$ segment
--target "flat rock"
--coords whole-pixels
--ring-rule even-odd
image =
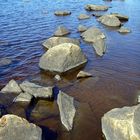
[[[100,31],[101,30],[95,27],[91,27],[89,28],[84,32],[81,34],[81,38],[82,37],[84,41],[92,43],[96,41],[96,40],[100,38],[104,39],[105,38],[105,34],[104,33]]]
[[[31,102],[31,100],[33,96],[30,94],[26,92],[27,93],[20,93],[14,100],[14,102]]]
[[[34,124],[30,123],[26,120],[23,118],[19,117],[15,115],[6,115],[1,118],[0,119],[0,139],[3,140],[41,140],[42,135],[42,131],[39,127]]]
[[[20,86],[23,91],[26,92],[31,95],[35,97],[36,98],[51,98],[53,95],[53,87],[45,87],[38,85],[34,83],[32,83],[28,81],[25,81],[21,83]]]
[[[8,58],[1,58],[0,61],[0,66],[3,66],[8,65],[12,63],[12,60]]]
[[[63,10],[65,11],[55,11],[54,15],[55,14],[57,16],[66,16],[71,14],[71,12],[69,11]]]
[[[90,18],[90,16],[86,14],[80,14],[78,17],[79,20],[88,19]]]
[[[83,32],[87,30],[88,28],[87,27],[83,25],[79,25],[78,27],[78,31],[81,32]]]
[[[98,21],[99,21],[103,24],[107,26],[113,27],[117,27],[121,26],[121,22],[120,21],[116,16],[112,15],[104,15],[100,17],[99,16]]]
[[[121,27],[118,31],[120,33],[130,33],[131,31],[131,30],[125,27]]]
[[[80,71],[77,75],[77,78],[81,78],[92,77],[92,74],[89,73],[84,71]]]
[[[65,126],[68,131],[70,131],[73,127],[73,121],[76,111],[75,107],[74,106],[74,98],[66,94],[61,91],[60,91],[57,98],[57,103],[59,108],[61,121],[64,126]]]
[[[93,44],[93,46],[95,50],[97,55],[102,56],[104,55],[102,54],[104,54],[106,50],[106,46],[105,41],[104,39],[97,39]]]
[[[69,34],[70,32],[67,28],[63,26],[59,26],[56,31],[55,30],[54,36],[63,36]]]
[[[42,45],[46,48],[49,49],[60,44],[67,43],[71,43],[75,44],[79,46],[80,44],[79,40],[77,39],[65,37],[52,37],[44,41]]]
[[[85,56],[82,52],[82,51],[79,46],[76,45],[71,43],[65,43],[61,44],[49,49],[40,59],[39,66],[41,69],[46,70],[53,72],[63,73],[70,70],[78,67],[84,65],[87,61],[86,57]]]
[[[129,19],[129,17],[125,15],[117,13],[110,13],[115,16],[120,20],[123,21],[128,21]]]
[[[2,93],[18,93],[22,92],[22,91],[18,84],[15,80],[14,81],[13,79],[9,81],[7,85],[3,88],[1,90]]]
[[[106,139],[109,140],[139,140],[140,138],[140,126],[139,128],[140,120],[140,105],[135,106],[129,107],[117,108],[113,109],[105,114],[102,118],[102,130],[104,134]]]
[[[109,7],[104,5],[98,5],[92,4],[88,4],[85,6],[85,10],[92,11],[104,11],[108,10]]]

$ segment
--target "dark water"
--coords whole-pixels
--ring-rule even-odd
[[[98,140],[102,139],[100,120],[104,113],[115,107],[120,107],[126,105],[132,105],[137,103],[137,93],[140,88],[140,11],[140,0],[128,0],[124,1],[120,0],[115,0],[112,2],[104,2],[101,0],[28,0],[0,0],[0,43],[0,59],[6,57],[11,59],[12,63],[7,66],[0,67],[0,87],[4,86],[10,79],[14,79],[20,82],[26,79],[49,85],[56,85],[64,91],[75,97],[75,99],[85,104],[83,108],[85,115],[82,119],[83,123],[76,127],[77,129],[69,134],[62,131],[59,139],[87,139],[91,139]],[[88,71],[94,75],[95,77],[77,81],[75,77],[78,71],[63,76],[63,81],[57,83],[53,78],[53,76],[47,73],[41,72],[38,66],[39,58],[45,51],[41,44],[43,40],[48,38],[53,35],[53,33],[58,25],[64,25],[70,29],[71,33],[69,36],[80,39],[80,35],[77,31],[77,25],[82,24],[89,26],[95,26],[100,28],[107,36],[107,46],[108,46],[106,54],[102,57],[98,57],[91,46],[83,42],[81,44],[82,49],[88,58],[88,63],[84,69]],[[124,35],[119,34],[115,29],[109,29],[97,22],[95,17],[91,17],[90,19],[80,21],[76,18],[79,14],[84,13],[90,14],[94,12],[89,13],[84,10],[84,5],[89,3],[98,4],[105,4],[111,6],[107,13],[114,12],[118,12],[129,16],[129,21],[123,25],[133,30],[131,34]],[[54,10],[65,9],[72,11],[71,16],[59,17],[54,16]],[[49,127],[59,127],[50,119]],[[92,111],[87,111],[89,107]]]

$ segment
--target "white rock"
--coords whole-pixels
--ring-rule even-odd
[[[88,19],[90,18],[90,16],[85,14],[80,14],[78,17],[79,20]]]
[[[125,27],[121,27],[118,31],[120,33],[130,33],[131,31],[131,30]]]
[[[77,75],[77,78],[81,78],[92,77],[92,74],[89,73],[84,71],[80,71]]]
[[[57,74],[57,76],[56,74],[54,78],[58,81],[62,80],[61,79],[60,75]]]
[[[86,10],[91,11],[104,11],[108,10],[109,7],[104,5],[99,5],[91,4],[87,4],[85,7]]]
[[[56,31],[55,30],[54,36],[63,36],[69,34],[70,32],[67,28],[63,26],[59,26]]]

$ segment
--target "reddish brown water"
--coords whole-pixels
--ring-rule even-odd
[[[7,57],[11,59],[12,63],[9,65],[0,67],[0,87],[2,88],[10,79],[14,79],[20,82],[26,79],[46,85],[56,85],[61,89],[81,103],[79,111],[80,119],[75,121],[74,129],[71,133],[67,133],[62,127],[60,122],[58,113],[50,115],[49,119],[41,119],[34,122],[47,127],[55,132],[59,133],[50,139],[80,140],[82,139],[86,140],[88,139],[99,140],[103,139],[101,131],[101,116],[112,108],[136,104],[137,102],[137,93],[140,88],[140,15],[139,17],[140,10],[139,6],[140,2],[139,0],[131,0],[123,1],[115,0],[112,2],[105,2],[97,0],[94,0],[93,3],[100,4],[104,4],[111,6],[107,13],[114,12],[118,12],[129,16],[129,21],[123,24],[132,30],[132,33],[126,35],[122,35],[115,31],[117,30],[107,28],[96,21],[95,17],[91,17],[91,19],[79,21],[76,17],[81,13],[91,14],[84,10],[84,5],[92,2],[89,0],[82,0],[76,1],[72,0],[68,1],[63,0],[59,1],[36,0],[34,1],[20,1],[0,0],[0,39],[2,43],[0,45],[0,58]],[[107,46],[108,46],[106,54],[102,57],[98,57],[91,46],[81,41],[81,47],[88,58],[88,62],[84,69],[85,70],[93,74],[93,78],[89,78],[80,80],[75,79],[78,71],[64,75],[62,82],[56,82],[53,78],[53,76],[47,73],[41,72],[38,66],[39,58],[45,51],[41,45],[42,41],[52,36],[55,29],[60,24],[67,26],[71,31],[70,37],[80,38],[80,35],[77,31],[78,24],[83,24],[89,26],[93,25],[100,28],[107,36]],[[67,9],[73,13],[69,16],[63,17],[54,17],[53,12],[58,9]],[[23,115],[22,111],[25,107],[20,106],[21,110],[16,105],[12,108],[16,109],[17,114]],[[49,109],[58,110],[51,105],[50,105]],[[48,135],[53,135],[50,130]]]

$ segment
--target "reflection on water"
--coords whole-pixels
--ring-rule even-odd
[[[140,40],[139,42],[140,34],[140,15],[139,17],[140,10],[139,6],[140,2],[139,0],[126,0],[128,1],[115,0],[112,2],[104,2],[101,0],[94,0],[93,3],[98,4],[104,4],[111,6],[107,13],[114,12],[119,12],[123,14],[128,15],[130,19],[124,25],[132,30],[132,33],[125,35],[120,34],[114,29],[107,28],[96,21],[95,17],[89,18],[91,19],[79,21],[76,17],[82,13],[92,14],[84,10],[84,5],[92,2],[89,0],[68,0],[70,1],[62,0],[25,0],[21,1],[17,0],[12,1],[10,0],[0,0],[0,58],[9,58],[13,61],[10,65],[2,66],[0,68],[0,87],[6,84],[11,78],[20,81],[27,79],[49,85],[56,85],[65,92],[75,97],[76,100],[86,103],[85,108],[82,108],[83,112],[88,116],[81,117],[85,122],[75,127],[77,128],[71,135],[64,132],[59,134],[61,139],[68,139],[69,136],[73,139],[89,138],[93,137],[96,139],[102,139],[100,120],[104,113],[113,108],[122,106],[136,104],[137,92],[140,88]],[[83,79],[85,80],[76,80],[76,75],[78,71],[64,75],[62,81],[58,83],[53,79],[53,75],[47,73],[41,72],[38,66],[38,62],[40,57],[45,51],[41,44],[43,40],[52,36],[54,31],[58,25],[64,25],[70,29],[71,33],[69,36],[80,39],[80,35],[77,31],[77,28],[80,23],[89,27],[91,25],[99,27],[107,36],[107,46],[108,46],[106,54],[102,57],[98,57],[91,46],[85,43],[81,39],[81,47],[88,58],[88,63],[84,69],[93,74],[93,78]],[[54,11],[59,9],[67,9],[73,13],[69,16],[63,17],[57,17],[53,15]],[[50,120],[50,124],[53,124],[61,132],[58,128],[57,123],[51,123],[57,120]],[[86,111],[89,106],[92,111],[86,112]],[[87,130],[91,130],[91,132],[87,132]],[[96,122],[96,125],[93,123]]]

